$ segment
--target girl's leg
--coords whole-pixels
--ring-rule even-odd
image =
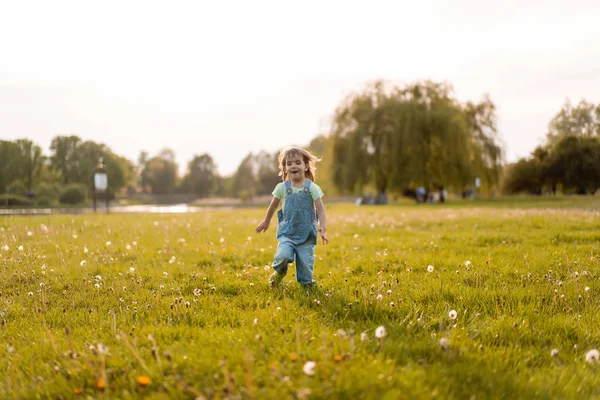
[[[285,275],[288,270],[288,264],[294,262],[294,247],[292,243],[288,240],[286,238],[282,238],[278,244],[277,251],[274,257],[275,261],[273,262],[272,267],[275,271],[281,275]]]
[[[305,244],[300,245],[296,246],[296,278],[299,283],[304,286],[311,286],[317,283],[313,280],[314,262],[314,252],[315,244]]]

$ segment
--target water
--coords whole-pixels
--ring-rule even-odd
[[[181,204],[177,205],[143,205],[121,206],[111,206],[108,213],[158,213],[173,214],[190,213],[225,210],[232,210],[234,207],[200,207],[190,206],[186,204]],[[80,214],[93,213],[93,208],[44,208],[32,209],[29,208],[25,209],[0,209],[0,215],[39,215],[62,214]],[[97,207],[97,213],[106,213],[106,207]]]

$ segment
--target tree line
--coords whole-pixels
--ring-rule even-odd
[[[550,121],[545,143],[535,148],[529,157],[523,158],[512,164],[507,165],[504,184],[505,193],[524,193],[540,195],[545,193],[554,194],[558,192],[577,194],[595,194],[600,184],[600,105],[595,105],[585,100],[580,101],[575,107],[568,99],[555,117]]]
[[[594,193],[600,181],[600,107],[584,101],[573,107],[568,101],[550,123],[546,143],[536,148],[530,156],[508,165],[503,162],[504,151],[497,130],[495,105],[487,95],[478,102],[458,102],[449,84],[425,81],[395,87],[381,80],[367,85],[363,91],[349,95],[336,107],[330,134],[315,137],[306,147],[323,160],[318,165],[317,180],[327,193],[357,194],[369,191],[377,193],[410,193],[420,186],[430,189],[446,188],[451,192],[458,193],[473,186],[476,177],[480,181],[482,192],[529,193],[540,194],[546,192]],[[60,202],[75,203],[83,201],[92,194],[94,172],[99,160],[103,160],[108,178],[108,193],[112,196],[121,191],[161,194],[190,193],[198,197],[239,197],[245,199],[258,195],[269,194],[278,181],[277,152],[248,153],[231,176],[220,176],[213,158],[207,153],[196,154],[187,165],[184,174],[179,176],[174,151],[166,148],[151,156],[143,150],[135,162],[117,154],[104,144],[82,139],[75,135],[59,135],[52,140],[49,155],[45,155],[40,146],[27,139],[0,142],[0,195],[9,203],[26,202],[27,196],[34,197],[35,204],[50,205]]]

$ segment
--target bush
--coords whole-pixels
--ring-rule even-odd
[[[40,183],[35,190],[36,197],[37,199],[37,203],[39,203],[39,199],[44,198],[50,199],[54,201],[58,199],[60,190],[57,186],[46,183]]]
[[[57,198],[53,198],[43,195],[39,196],[36,196],[35,204],[39,206],[46,207],[50,207],[57,206],[58,204]]]
[[[6,205],[11,206],[32,206],[34,201],[24,196],[16,194],[2,194],[0,197],[0,207],[5,207]]]
[[[26,187],[21,181],[17,180],[13,182],[8,186],[8,193],[11,194],[23,196],[27,191]]]
[[[60,202],[73,205],[82,203],[86,200],[87,194],[87,189],[85,185],[79,184],[69,184],[64,187],[61,191],[60,196]]]

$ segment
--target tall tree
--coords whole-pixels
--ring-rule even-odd
[[[188,172],[184,177],[182,187],[201,197],[207,197],[214,193],[216,181],[216,166],[213,159],[209,154],[206,153],[201,155],[195,155],[188,165]]]
[[[42,153],[41,147],[35,144],[30,139],[19,139],[14,142],[18,146],[21,160],[19,163],[19,174],[26,188],[32,190],[40,182],[40,178],[45,158]]]
[[[581,100],[578,105],[574,107],[568,98],[561,109],[550,122],[548,127],[547,140],[550,145],[555,144],[566,136],[591,137],[600,137],[600,105],[595,105],[585,100]]]
[[[50,146],[50,149],[52,153],[50,158],[52,166],[60,172],[63,178],[63,184],[82,182],[82,177],[80,173],[80,157],[77,151],[78,147],[81,142],[80,138],[74,135],[69,136],[58,136],[53,139]]]
[[[174,160],[175,159],[173,150],[167,149],[163,149],[159,154],[148,161],[144,170],[147,175],[148,181],[153,193],[158,194],[169,194],[174,193],[177,186],[177,165]]]
[[[349,96],[336,111],[333,127],[333,177],[335,184],[343,190],[352,192],[373,181],[378,193],[385,193],[389,188],[403,189],[420,185],[431,188],[443,185],[462,189],[474,172],[474,165],[481,164],[493,171],[499,171],[500,157],[500,147],[492,136],[495,132],[494,110],[490,100],[479,108],[469,107],[470,115],[452,96],[452,89],[449,85],[427,81],[401,87],[387,88],[383,82],[377,82],[367,87],[364,92]]]

